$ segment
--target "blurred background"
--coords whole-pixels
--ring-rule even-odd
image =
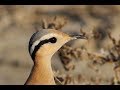
[[[28,46],[29,40],[31,36],[36,30],[38,28],[42,25],[43,20],[46,28],[50,25],[54,25],[55,29],[60,30],[66,33],[84,33],[88,38],[88,40],[78,40],[72,41],[63,46],[52,58],[52,67],[54,71],[56,76],[63,84],[78,85],[116,85],[120,84],[120,27],[120,6],[108,5],[109,6],[103,5],[52,5],[18,5],[20,6],[14,5],[1,5],[0,8],[0,85],[23,85],[27,79],[31,71],[32,65],[33,67],[33,62],[29,54],[28,50]]]

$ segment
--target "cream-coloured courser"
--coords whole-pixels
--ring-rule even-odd
[[[54,74],[52,70],[51,63],[51,59],[54,53],[58,51],[63,45],[69,41],[76,39],[83,39],[87,38],[83,35],[69,35],[57,30],[51,29],[43,29],[39,31],[38,31],[32,35],[32,36],[29,42],[29,52],[32,58],[34,63],[31,73],[26,82],[25,85],[56,85],[55,81],[54,80]]]

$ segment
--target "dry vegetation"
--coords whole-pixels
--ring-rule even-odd
[[[79,5],[74,6],[69,6],[0,6],[0,20],[0,57],[0,73],[1,71],[0,80],[0,84],[24,84],[31,70],[33,64],[28,52],[28,43],[29,39],[34,32],[43,28],[55,28],[56,30],[60,30],[66,33],[82,33],[87,36],[88,40],[78,40],[70,42],[63,46],[54,56],[52,60],[52,66],[55,72],[56,77],[64,84],[69,84],[73,85],[77,84],[82,85],[91,85],[95,84],[99,85],[104,84],[112,85],[116,85],[120,84],[120,32],[119,28],[120,18],[120,6],[91,6],[93,5],[85,6],[77,6]]]

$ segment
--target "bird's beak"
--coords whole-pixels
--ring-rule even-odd
[[[83,34],[79,35],[69,35],[73,38],[71,39],[87,39],[87,37]]]

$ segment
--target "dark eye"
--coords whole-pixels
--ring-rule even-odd
[[[57,39],[54,37],[53,37],[48,40],[52,43],[56,43]]]

